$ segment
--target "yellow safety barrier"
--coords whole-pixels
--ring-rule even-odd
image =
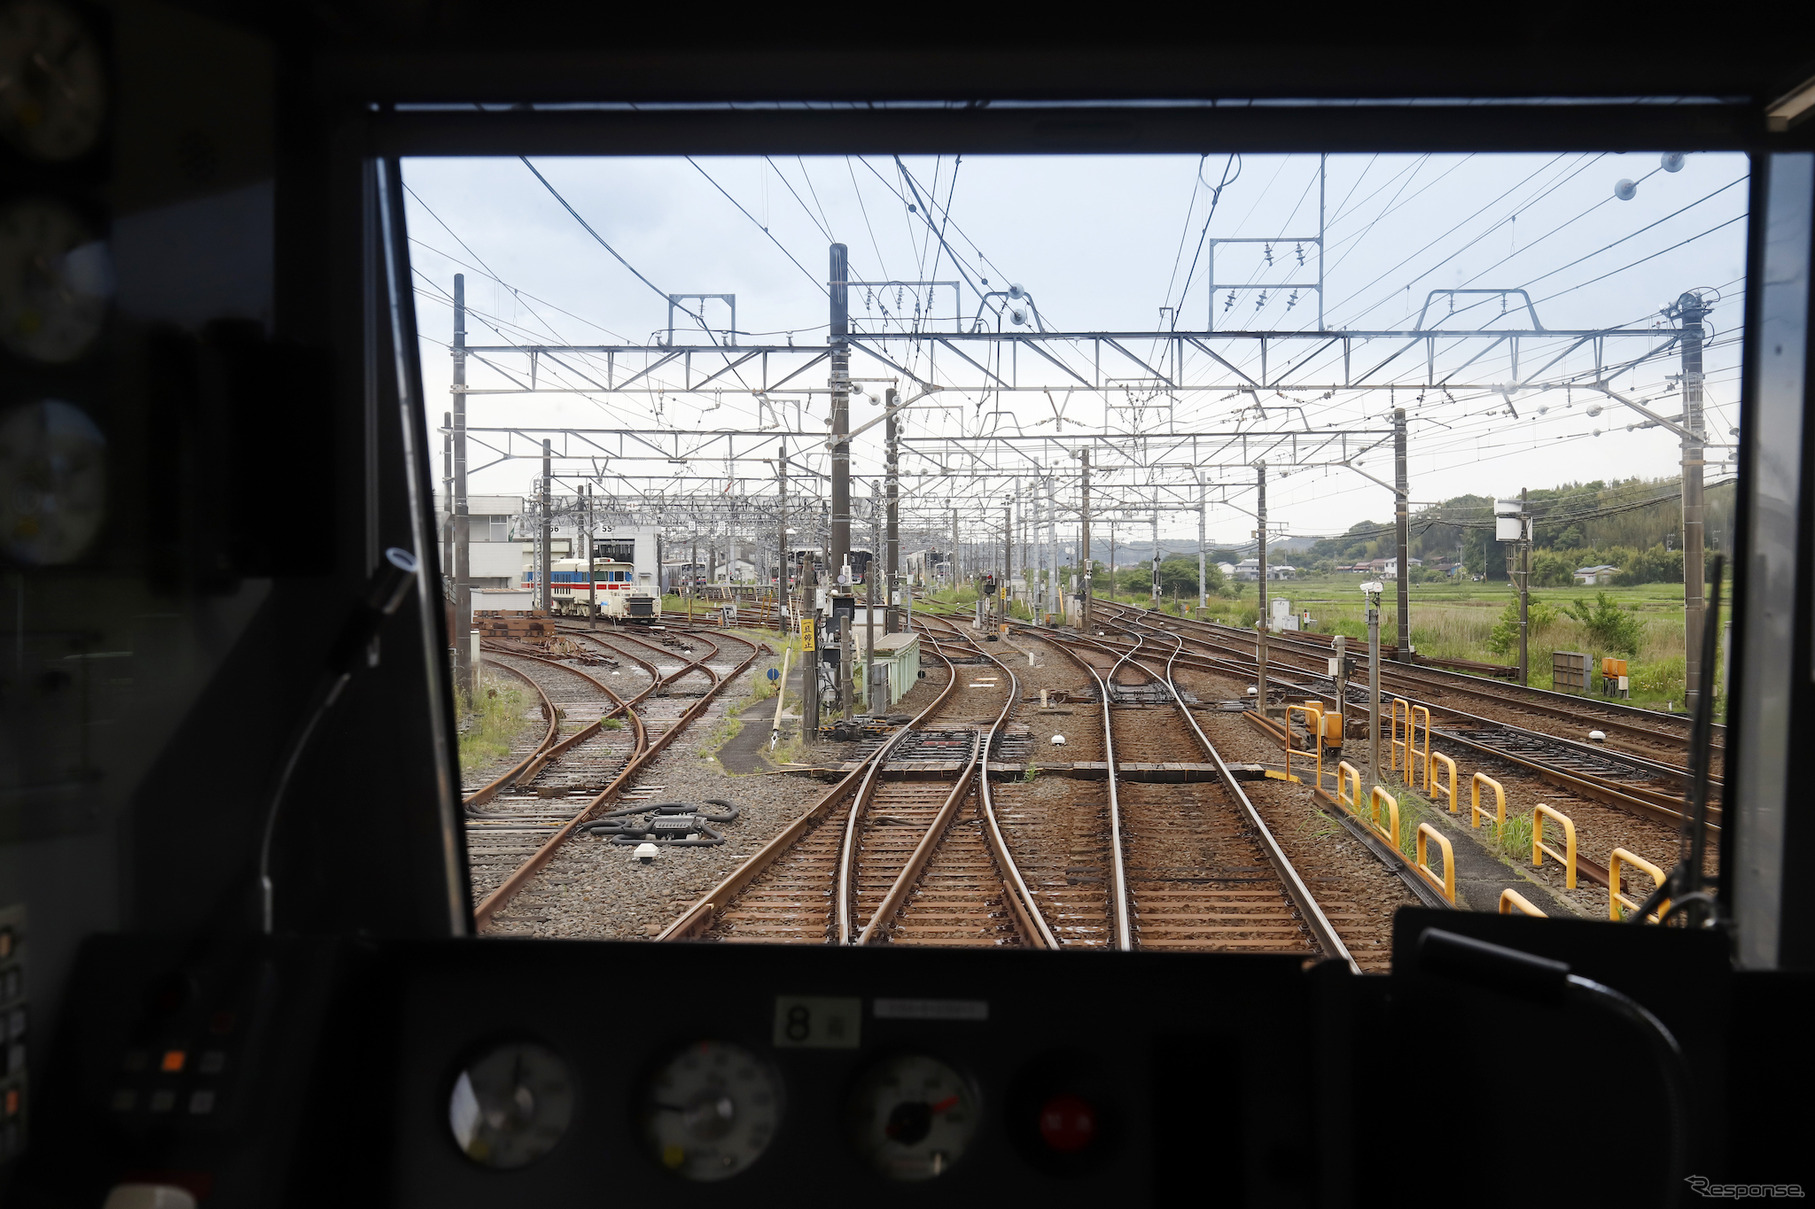
[[[1398,852],[1399,844],[1400,818],[1398,805],[1395,797],[1376,784],[1371,791],[1369,821],[1374,830],[1390,841],[1394,850]],[[1387,804],[1390,827],[1382,827],[1380,806],[1383,800]]]
[[[1647,873],[1658,887],[1663,885],[1665,875],[1659,867],[1623,848],[1617,846],[1613,851],[1608,864],[1609,896],[1609,920],[1619,921],[1622,917],[1620,905],[1630,910],[1637,910],[1641,904],[1620,893],[1622,865],[1633,865]],[[1646,917],[1652,922],[1658,922],[1668,908],[1670,902],[1666,899],[1655,912]]]
[[[1414,707],[1414,713],[1424,715],[1424,747],[1422,759],[1423,781],[1423,788],[1428,792],[1430,788],[1431,767],[1431,718],[1429,708],[1419,705]],[[1410,734],[1413,749],[1416,750],[1416,731],[1415,722]]]
[[[1573,889],[1577,886],[1576,839],[1573,823],[1568,817],[1540,802],[1534,809],[1532,823],[1533,827],[1532,858],[1534,867],[1541,866],[1543,855],[1547,854],[1565,864],[1567,887]],[[1564,832],[1566,853],[1560,853],[1543,843],[1543,820],[1546,816],[1560,823]]]
[[[1503,788],[1496,780],[1478,772],[1471,777],[1471,825],[1475,828],[1479,827],[1483,811],[1480,806],[1481,794],[1481,787],[1485,784],[1493,789],[1497,803],[1496,818],[1497,829],[1503,829],[1505,821],[1505,794]]]
[[[1459,809],[1455,791],[1457,776],[1457,769],[1454,761],[1449,757],[1441,753],[1434,753],[1430,758],[1448,770],[1448,786],[1436,782],[1433,775],[1427,788],[1433,797],[1440,794],[1447,800],[1449,812],[1454,813]]]
[[[1287,705],[1284,711],[1285,731],[1285,771],[1287,780],[1291,780],[1291,765],[1292,744],[1289,724],[1292,713],[1296,711],[1304,715],[1307,733],[1316,740],[1316,778],[1313,785],[1322,786],[1323,747],[1319,718],[1322,710],[1314,702],[1301,705]]]
[[[1503,890],[1499,903],[1499,913],[1505,915],[1517,913],[1529,916],[1548,918],[1547,914],[1539,909],[1514,890],[1507,888]]]
[[[1411,703],[1405,699],[1393,698],[1389,704],[1389,753],[1390,769],[1397,771],[1403,766],[1409,767],[1409,757],[1402,766],[1402,757],[1408,744],[1412,722]],[[1404,717],[1408,735],[1407,740],[1400,740],[1400,729],[1401,707],[1404,707]]]
[[[1416,846],[1415,865],[1420,874],[1441,890],[1444,897],[1453,907],[1456,903],[1455,892],[1455,875],[1453,851],[1450,841],[1427,822],[1420,822],[1416,834]],[[1429,866],[1427,856],[1427,838],[1436,840],[1442,850],[1445,866],[1442,879],[1438,879]]]
[[[1339,804],[1345,805],[1358,813],[1360,808],[1360,775],[1359,770],[1345,761],[1338,763],[1336,772],[1337,778],[1337,789],[1336,798]],[[1354,787],[1353,796],[1344,796],[1344,786],[1352,782]]]
[[[1423,768],[1423,787],[1428,791],[1430,783],[1431,716],[1427,707],[1413,704],[1405,699],[1395,698],[1390,705],[1390,728],[1392,769],[1404,771],[1403,783],[1413,788],[1419,787],[1419,767]],[[1423,714],[1425,742],[1421,762],[1417,741],[1417,714]],[[1400,738],[1401,707],[1404,707],[1404,740]]]

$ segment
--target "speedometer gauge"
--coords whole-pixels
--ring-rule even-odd
[[[962,1155],[973,1137],[980,1115],[977,1093],[967,1078],[947,1064],[925,1055],[907,1054],[885,1060],[865,1073],[855,1086],[847,1110],[847,1124],[854,1147],[884,1176],[898,1180],[921,1180],[943,1175]]]
[[[776,1132],[783,1109],[783,1089],[779,1076],[770,1065],[739,1045],[703,1040],[684,1049],[656,1072],[648,1085],[643,1106],[646,1138],[660,1164],[684,1178],[697,1181],[716,1181],[741,1173],[761,1156]]]
[[[494,1047],[466,1066],[456,1080],[449,1102],[449,1123],[456,1142],[469,1159],[484,1166],[507,1169],[524,1166],[548,1153],[563,1137],[573,1115],[575,1092],[572,1077],[564,1062],[550,1050],[532,1043],[515,1042]]]

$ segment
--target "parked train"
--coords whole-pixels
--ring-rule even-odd
[[[592,581],[589,585],[586,559],[555,559],[550,566],[551,610],[558,615],[590,616],[595,598],[598,616],[643,623],[655,622],[661,616],[661,600],[652,572],[635,570],[634,564],[600,557],[592,562]],[[522,584],[533,592],[537,584],[534,568],[524,571]]]

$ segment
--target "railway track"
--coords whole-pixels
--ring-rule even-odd
[[[597,710],[598,716],[566,739],[543,740],[535,752],[492,785],[484,802],[467,801],[466,815],[469,864],[480,901],[474,912],[475,926],[483,927],[533,878],[582,824],[600,815],[633,784],[638,774],[704,709],[717,693],[755,660],[762,646],[728,634],[697,638],[706,651],[696,657],[677,653],[678,666],[666,671],[624,648],[596,644],[636,663],[650,679],[646,687],[627,698],[585,670],[548,657],[524,645],[500,641],[484,644],[494,663],[535,684],[545,708]],[[646,702],[664,688],[691,676],[705,676],[710,684],[676,715],[662,719],[659,731],[645,716]],[[737,656],[723,653],[725,640],[749,647],[747,655],[723,672],[710,666],[714,659],[727,664]],[[618,715],[628,719],[628,736],[603,724]]]
[[[1181,644],[1141,638],[1128,653],[1084,639],[1054,643],[1087,672],[1096,686],[1108,764],[1105,788],[1110,840],[1106,874],[1110,889],[1110,942],[1113,947],[1204,951],[1295,952],[1340,960],[1359,970],[1341,939],[1330,912],[1318,903],[1190,712],[1171,675]],[[1121,764],[1178,762],[1194,753],[1216,768],[1217,780],[1165,785],[1123,780]]]
[[[1541,731],[1550,724],[1565,723],[1579,735],[1593,728],[1626,742],[1661,765],[1686,770],[1691,726],[1690,716],[1666,714],[1611,700],[1560,693],[1382,658],[1382,687],[1432,707],[1454,697],[1473,703],[1467,711],[1485,710],[1490,719]],[[1199,636],[1254,659],[1255,636],[1252,630],[1158,613],[1120,604],[1107,606],[1112,615],[1126,622],[1161,624],[1178,633]],[[1323,669],[1334,648],[1331,642],[1319,636],[1271,633],[1268,640],[1269,664],[1284,663],[1299,671]],[[1715,726],[1716,757],[1724,752],[1725,727]]]
[[[1680,822],[1689,770],[1617,747],[1585,743],[1457,709],[1435,697],[1408,696],[1409,687],[1391,688],[1390,664],[1382,663],[1382,698],[1398,696],[1431,709],[1435,738],[1527,769],[1562,787],[1660,823],[1675,825]],[[1179,659],[1183,666],[1252,678],[1257,668],[1251,646],[1191,631],[1192,622],[1122,606],[1114,621],[1104,620],[1111,630],[1119,626],[1132,635],[1167,635],[1201,649]],[[1277,659],[1269,639],[1269,689],[1334,702],[1335,684],[1322,666],[1305,667],[1308,657]],[[1349,684],[1348,703],[1365,711],[1368,691],[1359,676]],[[1720,809],[1710,806],[1710,827],[1718,830]],[[1722,784],[1717,777],[1710,782],[1717,798]]]
[[[928,641],[946,676],[936,698],[906,726],[878,739],[849,772],[796,820],[658,935],[657,940],[706,939],[765,943],[893,943],[1016,947],[1053,945],[1008,854],[977,773],[1002,728],[1015,694],[1016,678],[999,662],[976,649]]]
[[[922,617],[922,640],[947,674],[941,693],[906,727],[887,736],[800,818],[677,918],[657,940],[704,939],[777,943],[895,943],[961,946],[1283,952],[1338,958],[1356,968],[1327,913],[1316,902],[1190,715],[1168,675],[1091,643],[1067,652],[1096,682],[1108,772],[1105,781],[1067,781],[1059,810],[1041,812],[988,777],[988,757],[1004,743],[1019,696],[1019,680],[1008,664],[943,617]],[[1172,760],[1194,748],[1221,768],[1220,781],[1190,785],[1122,784],[1115,753],[1118,746]]]

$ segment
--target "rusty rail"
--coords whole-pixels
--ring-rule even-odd
[[[637,734],[631,758],[607,786],[484,899],[473,912],[475,929],[483,926],[541,870],[578,827],[619,797],[624,789],[689,723],[700,715],[724,686],[734,680],[753,663],[764,648],[754,644],[749,655],[730,673],[721,677],[704,664],[721,650],[718,645],[705,638],[713,652],[656,681],[642,693],[628,701],[591,676],[571,667],[565,669],[586,677],[610,697],[624,704]],[[668,729],[651,742],[642,718],[631,707],[654,693],[661,685],[703,668],[713,680],[712,687],[680,715]],[[543,660],[555,666],[567,667],[552,660]]]

